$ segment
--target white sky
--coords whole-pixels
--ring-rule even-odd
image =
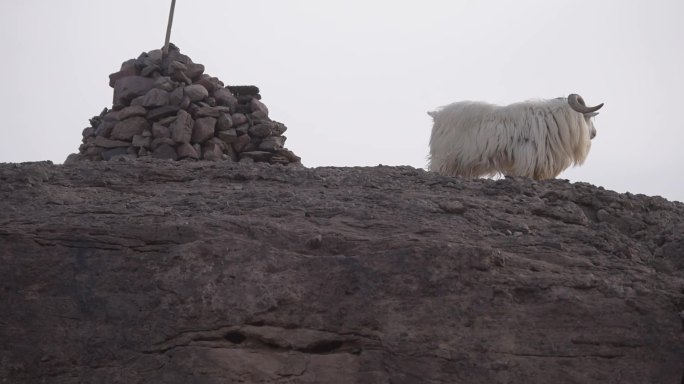
[[[273,119],[288,125],[286,146],[300,156],[306,166],[408,165],[425,168],[431,122],[425,111],[459,100],[480,100],[503,104],[534,98],[553,98],[579,92],[590,104],[607,103],[594,121],[598,132],[585,165],[567,170],[559,177],[599,185],[611,190],[661,196],[684,202],[684,124],[679,114],[684,108],[684,1],[492,0],[348,0],[342,1],[306,0],[177,0],[172,41],[195,62],[205,64],[206,72],[231,85],[257,84]],[[169,0],[0,0],[0,67],[3,79],[0,95],[0,162],[50,160],[61,164],[69,153],[76,152],[89,118],[111,105],[112,92],[107,75],[118,70],[123,61],[163,45]]]

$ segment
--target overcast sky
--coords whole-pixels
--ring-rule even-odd
[[[684,124],[680,113],[684,108],[684,1],[482,0],[350,0],[340,1],[306,0],[177,0],[172,40],[186,54],[228,85],[258,85],[272,118],[288,126],[286,146],[300,156],[306,166],[372,166],[380,164],[425,167],[431,124],[427,111],[458,100],[480,100],[501,104],[537,98],[553,98],[579,92],[589,104],[606,103],[594,122],[598,132],[585,165],[565,171],[558,177],[599,185],[612,190],[661,196],[684,202]],[[0,67],[3,78],[0,96],[0,163],[48,160],[61,164],[69,153],[76,152],[89,118],[112,104],[112,90],[108,85],[108,74],[117,71],[123,61],[163,45],[170,1],[162,0],[0,0]]]

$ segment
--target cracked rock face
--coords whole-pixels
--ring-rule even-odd
[[[0,378],[7,383],[272,383],[680,383],[684,372],[684,205],[659,198],[610,192],[587,184],[553,180],[538,182],[522,179],[464,181],[407,167],[335,168],[307,169],[255,163],[246,165],[229,162],[173,162],[143,159],[133,162],[97,162],[55,166],[48,163],[0,164]]]
[[[69,155],[65,162],[133,160],[139,158],[151,158],[195,161],[199,159],[214,161],[219,160],[301,165],[301,159],[292,152],[284,147],[286,126],[270,119],[268,109],[260,100],[261,96],[256,86],[226,86],[217,78],[204,73],[204,65],[195,63],[171,43],[169,54],[164,56],[161,50],[153,50],[123,63],[120,70],[110,75],[110,86],[114,89],[112,108],[106,108],[97,116],[90,119],[90,126],[83,130],[79,153]],[[172,137],[173,141],[155,141],[159,134]]]

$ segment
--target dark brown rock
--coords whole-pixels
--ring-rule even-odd
[[[235,152],[239,153],[243,151],[251,142],[251,138],[247,135],[241,135],[243,136],[238,136],[236,140],[232,143],[232,146]]]
[[[159,123],[154,123],[152,126],[152,134],[154,138],[170,138],[171,136],[170,129],[167,127]]]
[[[126,77],[131,76],[135,76],[139,74],[139,70],[134,66],[127,66],[125,62],[120,71],[113,73],[109,75],[109,86],[114,87],[117,80]]]
[[[171,91],[169,97],[169,104],[171,105],[180,106],[184,96],[184,92],[183,87],[178,87]]]
[[[177,114],[177,119],[171,124],[170,129],[171,137],[174,141],[179,143],[184,142],[189,142],[192,136],[193,128],[193,121],[191,115],[187,112],[183,110],[179,110]]]
[[[255,98],[251,100],[251,108],[252,112],[260,112],[268,116],[269,111],[265,104]]]
[[[188,97],[191,102],[195,102],[200,101],[209,96],[209,92],[207,90],[203,85],[199,84],[192,84],[194,85],[189,85],[184,88],[184,95]]]
[[[279,136],[272,136],[266,138],[262,140],[258,147],[258,149],[262,151],[275,152],[278,150],[283,148],[285,140],[285,137]]]
[[[218,131],[217,133],[217,137],[224,142],[228,144],[230,144],[236,141],[238,136],[235,129],[227,129],[229,130],[222,131]]]
[[[169,93],[163,89],[153,88],[146,93],[142,105],[148,109],[153,108],[165,106],[169,104]]]
[[[135,98],[131,100],[130,105],[131,106],[142,106],[144,101],[144,95]]]
[[[207,117],[218,118],[222,112],[220,108],[219,108],[208,106],[204,107],[201,107],[196,111],[194,116],[197,118]]]
[[[264,138],[270,135],[271,135],[272,130],[271,132],[272,125],[268,123],[260,123],[250,127],[248,131],[249,135],[260,138]]]
[[[178,106],[169,105],[165,105],[157,108],[151,109],[147,114],[147,119],[153,122],[164,119],[168,117],[176,115],[180,109]]]
[[[234,126],[239,126],[248,123],[248,119],[246,115],[242,113],[235,113],[231,115],[231,117]]]
[[[249,115],[253,123],[271,122],[271,120],[266,113],[265,113],[261,111],[255,111],[257,112],[253,112]]]
[[[238,95],[258,95],[260,92],[258,87],[256,86],[229,86],[225,87],[228,88],[233,94]]]
[[[202,74],[203,74],[205,69],[204,65],[196,63],[189,63],[185,72],[188,78],[189,78],[194,81],[199,79]]]
[[[163,159],[178,160],[178,155],[173,147],[167,144],[162,144],[152,151],[152,157],[159,159]]]
[[[287,127],[282,123],[278,122],[272,122],[271,125],[271,131],[273,135],[279,136],[286,132],[287,131]]]
[[[114,140],[108,139],[102,136],[97,136],[94,141],[94,145],[99,146],[97,147],[107,148],[126,147],[131,145],[132,144],[128,141]]]
[[[128,77],[123,77],[117,80],[114,87],[113,105],[116,107],[130,105],[130,103],[134,98],[145,95],[148,91],[154,87],[154,79],[140,76],[126,76]]]
[[[94,135],[98,136],[109,137],[109,134],[110,136],[112,130],[116,123],[112,121],[107,121],[105,120],[100,123],[97,128]]]
[[[84,129],[83,128],[82,135],[85,138],[95,136],[95,128],[90,127],[88,127]]]
[[[265,151],[250,151],[248,152],[244,152],[240,153],[240,159],[248,158],[256,162],[268,162],[271,158],[273,155],[273,153]]]
[[[161,137],[159,138],[154,138],[151,143],[150,147],[153,151],[163,144],[173,147],[175,147],[177,143],[170,138],[168,137]]]
[[[217,78],[206,74],[203,74],[195,83],[201,85],[207,90],[210,95],[213,95],[216,90],[223,88],[224,84]]]
[[[234,128],[239,136],[245,135],[249,135],[248,134],[250,128],[250,126],[248,123],[244,123],[246,124],[239,125]]]
[[[149,148],[152,140],[151,137],[147,137],[140,135],[135,135],[132,139],[132,146],[140,148],[141,147]]]
[[[176,85],[169,77],[165,76],[160,76],[155,79],[155,83],[154,87],[163,90],[167,92],[172,92],[175,88],[176,90]]]
[[[231,108],[235,108],[238,102],[236,97],[231,93],[229,89],[225,88],[219,88],[214,92],[213,97],[215,98],[217,105],[224,106]]]
[[[199,157],[198,153],[194,147],[194,146],[189,143],[185,142],[180,144],[179,144],[177,148],[176,149],[178,156],[179,159],[183,159],[187,158],[194,159],[199,159]]]
[[[287,159],[288,162],[296,164],[301,164],[301,158],[288,149],[280,149],[276,151],[277,155]]]
[[[152,64],[145,67],[141,70],[140,75],[146,77],[154,77],[156,72],[157,76],[161,70],[160,66],[155,64]]]
[[[202,146],[202,156],[203,160],[214,161],[221,160],[223,153],[220,145],[215,143],[208,143]]]
[[[149,128],[150,126],[149,122],[144,118],[139,116],[135,116],[119,122],[114,127],[110,135],[110,138],[116,140],[130,140],[136,135],[142,134],[143,130]]]
[[[216,123],[216,119],[211,117],[203,117],[195,120],[193,128],[191,142],[200,144],[203,143],[213,137],[214,137]]]
[[[105,117],[105,121],[109,120],[118,121],[126,120],[126,119],[137,116],[144,116],[147,114],[147,110],[141,106],[129,106],[117,111],[110,111]]]

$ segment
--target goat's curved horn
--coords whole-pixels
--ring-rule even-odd
[[[599,110],[604,104],[604,103],[591,107],[587,107],[583,99],[580,95],[576,94],[570,94],[568,97],[568,102],[571,108],[576,111],[580,113],[586,114],[593,113]]]

